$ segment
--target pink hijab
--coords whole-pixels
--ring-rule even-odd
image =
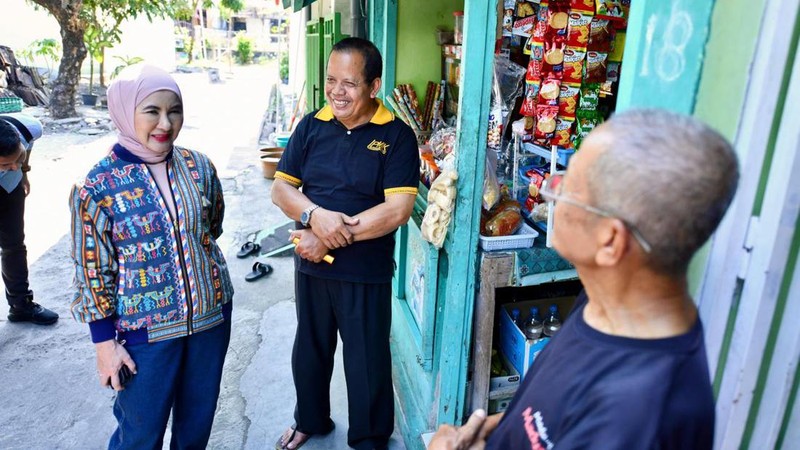
[[[164,161],[169,152],[155,152],[138,141],[135,134],[134,119],[135,108],[149,95],[160,90],[168,90],[173,92],[182,100],[180,89],[172,77],[166,71],[151,65],[141,64],[124,69],[110,86],[107,92],[109,113],[111,118],[117,129],[118,139],[119,144],[146,163],[155,164]]]

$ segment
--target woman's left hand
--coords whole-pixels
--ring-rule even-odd
[[[136,365],[123,345],[113,339],[105,341],[101,342],[95,344],[97,356],[97,369],[101,386],[106,386],[111,387],[118,392],[124,389],[119,380],[119,371],[124,363],[135,375],[136,371]]]

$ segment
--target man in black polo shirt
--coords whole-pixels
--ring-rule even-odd
[[[293,134],[278,166],[272,190],[272,200],[289,217],[300,222],[292,237],[301,239],[297,247],[295,292],[298,324],[292,358],[293,374],[297,396],[294,425],[283,434],[276,444],[277,449],[297,449],[312,435],[329,433],[333,428],[330,413],[329,390],[338,330],[343,343],[349,410],[348,444],[355,449],[380,449],[386,447],[394,426],[393,396],[389,342],[393,269],[394,231],[410,218],[418,185],[419,155],[413,131],[389,111],[375,97],[381,85],[382,63],[380,53],[371,42],[357,38],[347,38],[336,44],[329,57],[325,87],[327,106],[306,116]],[[336,258],[332,264],[322,261],[326,253]]]

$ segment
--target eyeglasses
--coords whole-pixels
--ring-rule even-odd
[[[544,200],[551,202],[563,202],[603,217],[616,219],[621,221],[631,233],[646,253],[651,253],[652,247],[644,237],[640,231],[635,225],[613,213],[604,210],[581,202],[571,198],[562,193],[562,187],[563,173],[558,173],[552,175],[543,182],[539,192]]]
[[[336,89],[339,85],[347,91],[352,91],[358,88],[362,83],[360,82],[355,82],[346,80],[339,82],[334,78],[328,77],[325,82],[326,87],[330,89]]]

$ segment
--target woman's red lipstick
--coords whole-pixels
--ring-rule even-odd
[[[166,142],[170,139],[170,135],[168,134],[153,134],[155,135],[151,135],[153,139],[159,142]]]

